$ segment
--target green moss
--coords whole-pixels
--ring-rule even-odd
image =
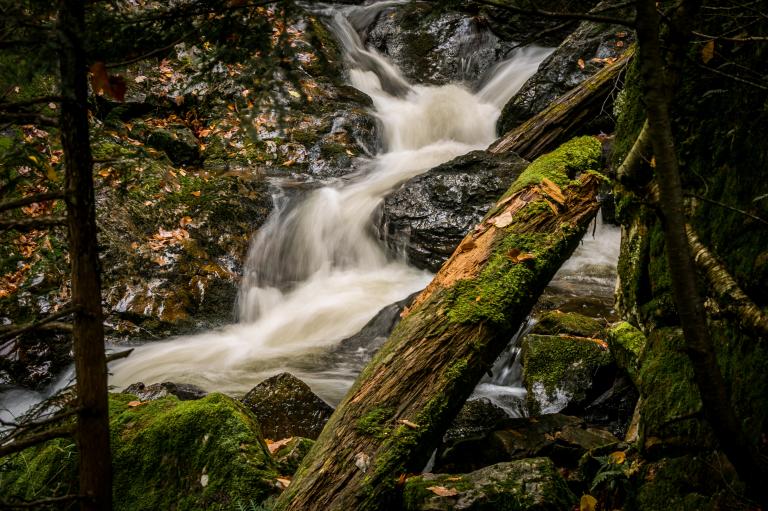
[[[114,479],[113,486],[115,509],[127,511],[157,509],[218,510],[231,509],[238,500],[260,502],[277,491],[273,483],[277,475],[273,462],[261,437],[258,425],[248,410],[239,403],[221,394],[212,394],[200,400],[182,402],[171,396],[137,406],[128,405],[137,398],[126,394],[110,395],[110,421]],[[21,453],[13,458],[17,464],[23,460],[35,469],[24,472],[15,471],[12,486],[19,496],[37,495],[57,487],[74,487],[76,478],[76,454],[71,441],[56,441]]]
[[[542,334],[564,334],[585,337],[601,337],[605,326],[603,322],[597,319],[585,316],[581,314],[572,312],[566,313],[556,310],[543,313],[539,318],[532,332]]]
[[[394,409],[386,407],[376,407],[358,419],[356,425],[356,429],[362,433],[368,435],[381,439],[386,437],[390,434],[392,418],[395,412]]]
[[[621,322],[609,329],[607,339],[611,352],[619,367],[625,369],[633,382],[637,385],[639,381],[640,360],[645,349],[646,343],[646,336],[638,329],[627,322]]]
[[[577,173],[598,169],[602,150],[601,144],[595,137],[585,136],[575,138],[563,144],[555,150],[538,158],[527,167],[525,171],[521,174],[506,193],[504,197],[511,195],[526,187],[539,184],[545,177],[561,187],[567,186]]]

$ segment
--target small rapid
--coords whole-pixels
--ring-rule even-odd
[[[356,162],[354,173],[294,198],[279,200],[269,220],[252,239],[238,300],[238,322],[218,330],[140,345],[130,357],[113,365],[112,385],[123,387],[135,382],[175,381],[195,384],[207,389],[240,395],[268,376],[286,369],[308,383],[319,395],[333,404],[340,400],[361,368],[348,364],[336,368],[322,367],[323,353],[360,330],[380,309],[423,288],[432,276],[386,253],[376,236],[371,219],[384,197],[400,183],[469,151],[486,148],[496,137],[495,126],[502,107],[551,51],[543,48],[519,48],[505,61],[500,63],[475,93],[462,84],[427,86],[409,83],[386,58],[363,44],[358,33],[382,9],[399,2],[383,2],[372,5],[322,9],[344,49],[351,85],[372,97],[374,113],[380,122],[382,151],[374,157]]]

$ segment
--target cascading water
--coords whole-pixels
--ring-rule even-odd
[[[364,47],[356,29],[371,21],[379,9],[401,2],[382,2],[371,6],[324,10],[345,51],[351,84],[373,98],[375,115],[381,120],[383,150],[377,157],[359,162],[356,173],[276,208],[269,220],[252,241],[238,303],[239,322],[220,330],[141,346],[127,359],[114,365],[112,383],[121,387],[137,381],[152,382],[170,380],[193,383],[208,389],[241,394],[269,375],[287,369],[311,385],[316,392],[331,402],[338,402],[352,382],[359,367],[322,367],[323,352],[357,331],[382,308],[426,286],[431,276],[387,255],[374,235],[370,218],[385,195],[400,183],[457,156],[488,146],[495,138],[495,125],[502,106],[535,70],[550,51],[542,48],[519,49],[506,61],[498,65],[490,79],[476,94],[461,85],[426,86],[410,84],[382,55]]]

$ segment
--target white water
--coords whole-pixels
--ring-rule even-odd
[[[333,13],[333,27],[346,52],[351,84],[373,98],[375,115],[381,120],[383,151],[377,157],[359,163],[358,173],[307,194],[301,201],[278,207],[252,241],[239,300],[239,323],[214,331],[140,346],[129,358],[114,365],[111,383],[121,388],[135,382],[175,381],[196,384],[206,389],[242,394],[266,377],[288,369],[329,402],[338,402],[354,379],[353,371],[313,366],[325,350],[358,331],[378,310],[426,286],[432,275],[387,256],[372,231],[371,216],[386,194],[400,183],[469,151],[486,148],[495,138],[495,125],[502,106],[535,70],[550,51],[538,48],[522,49],[496,68],[494,76],[476,94],[459,84],[436,87],[410,84],[384,57],[364,47],[347,18],[370,19],[373,11],[393,2],[364,7],[350,7]]]

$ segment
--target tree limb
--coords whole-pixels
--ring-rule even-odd
[[[691,225],[687,223],[686,231],[689,244],[692,250],[695,263],[704,274],[708,283],[722,301],[727,303],[729,307],[735,310],[742,325],[760,336],[768,338],[768,318],[763,312],[747,295],[741,288],[722,263],[702,244]]]
[[[65,195],[63,191],[56,191],[52,192],[46,192],[15,199],[11,199],[6,201],[0,202],[0,211],[3,211],[22,207],[30,204],[59,199],[63,199]]]
[[[74,426],[55,428],[31,435],[21,440],[11,442],[0,446],[0,457],[19,452],[25,449],[39,444],[52,439],[69,437],[73,435],[74,431]]]
[[[58,127],[59,125],[58,120],[55,118],[42,115],[43,114],[24,112],[0,112],[0,122],[12,122],[24,124],[36,124],[49,127]]]
[[[37,217],[33,217],[13,219],[0,219],[0,231],[9,230],[27,231],[67,225],[66,224],[66,217],[62,216],[39,216]]]
[[[34,501],[4,502],[0,500],[0,509],[24,509],[35,508],[77,500],[81,498],[79,495],[65,495],[63,496],[45,498]]]
[[[11,327],[10,331],[3,332],[0,329],[0,342],[16,337],[29,331],[38,329],[61,318],[65,317],[78,311],[80,309],[76,306],[69,306],[40,320],[31,322],[16,328]]]

